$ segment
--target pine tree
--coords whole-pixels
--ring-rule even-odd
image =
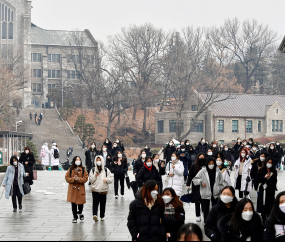
[[[86,124],[85,125],[85,121],[86,119],[84,115],[79,115],[77,118],[76,122],[74,126],[74,131],[79,134],[80,138],[83,139],[83,130]]]
[[[37,160],[39,158],[38,155],[36,147],[36,144],[34,143],[29,139],[27,139],[26,142],[26,146],[29,147],[34,156],[35,160]]]

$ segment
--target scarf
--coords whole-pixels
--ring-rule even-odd
[[[145,162],[144,164],[144,168],[145,166],[151,173],[152,167],[153,166],[149,167],[147,166]]]
[[[165,211],[164,213],[165,217],[174,218],[175,216],[175,210],[172,204],[170,203],[166,204],[165,205]]]

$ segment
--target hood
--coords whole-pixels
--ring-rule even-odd
[[[97,156],[96,156],[94,160],[94,164],[95,170],[99,169],[97,167],[97,163],[96,165],[97,161],[96,163],[97,158],[101,158],[100,159],[102,162],[102,167],[101,165],[103,171],[104,169],[104,164],[105,166],[104,162],[105,163],[103,156],[99,155]]]
[[[229,222],[232,216],[232,214],[229,214],[223,217],[223,218],[219,220],[218,224],[218,228],[220,231],[220,232],[224,234],[228,234],[229,228]]]
[[[220,197],[219,197],[217,201],[217,205],[219,206],[216,206],[216,210],[220,209],[221,208],[226,208],[224,204],[221,200]],[[233,200],[234,201],[232,201],[230,209],[232,210],[233,213],[238,202],[237,198],[235,196]]]
[[[44,144],[42,147],[42,149],[47,148],[49,148]]]

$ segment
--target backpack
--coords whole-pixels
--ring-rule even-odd
[[[59,153],[57,149],[54,149],[54,154],[53,155],[55,159],[58,159],[60,157]]]
[[[41,151],[40,155],[41,157],[45,157],[46,156],[46,152],[44,148],[42,148]]]
[[[83,166],[82,169],[82,179],[84,176],[85,168]],[[69,171],[70,169],[70,178],[72,174],[72,169],[70,167]]]
[[[104,168],[106,175],[106,179],[108,175],[107,174],[107,168],[105,166]],[[95,171],[95,167],[93,167],[92,169],[93,175]]]

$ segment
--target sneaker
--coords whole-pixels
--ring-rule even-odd
[[[17,212],[17,208],[13,208],[13,212]]]
[[[79,214],[79,218],[80,222],[84,222],[84,215],[83,214]]]
[[[98,217],[95,215],[94,214],[93,219],[96,223],[98,221]]]
[[[201,215],[200,217],[196,217],[196,222],[201,222]]]
[[[125,197],[123,196],[125,195],[121,195],[121,198]]]
[[[116,194],[115,199],[118,199],[119,196],[117,195]]]
[[[73,219],[72,222],[73,223],[77,223],[77,219]]]
[[[21,212],[22,208],[22,205],[19,205],[19,209]]]
[[[101,217],[101,221],[105,221],[105,220],[104,216],[102,219]]]

